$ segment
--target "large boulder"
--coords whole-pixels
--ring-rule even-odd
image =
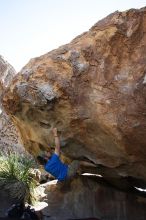
[[[87,32],[77,37],[70,43],[39,57],[32,59],[14,78],[10,86],[5,92],[3,98],[3,104],[7,113],[11,115],[14,122],[21,133],[25,148],[34,155],[40,150],[46,149],[48,145],[53,145],[53,139],[51,131],[52,127],[57,127],[59,131],[64,155],[70,159],[87,159],[106,168],[106,176],[113,172],[116,176],[131,176],[146,180],[146,140],[145,136],[146,130],[146,28],[146,7],[139,10],[133,9],[123,12],[116,12],[110,15],[98,22]]]
[[[19,153],[24,153],[25,151],[25,149],[23,147],[22,142],[19,131],[18,130],[13,123],[13,122],[7,114],[2,108],[1,104],[1,100],[0,102],[0,151],[3,152],[12,151],[12,152],[16,151]],[[2,94],[7,87],[8,87],[16,73],[15,69],[1,56],[0,57],[0,101],[1,99]]]

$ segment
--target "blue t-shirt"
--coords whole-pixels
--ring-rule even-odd
[[[45,166],[44,165],[45,170],[55,177],[57,179],[60,181],[65,180],[66,176],[67,178],[67,174],[68,166],[66,164],[62,163],[58,155],[54,153],[51,157],[47,162]]]

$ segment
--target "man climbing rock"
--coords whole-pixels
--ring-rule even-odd
[[[63,181],[70,178],[75,176],[76,175],[79,168],[81,164],[87,166],[97,167],[93,164],[85,161],[80,162],[76,160],[75,160],[69,165],[64,164],[60,159],[60,140],[58,136],[57,128],[55,128],[53,129],[53,133],[55,140],[55,150],[53,154],[51,156],[51,153],[49,151],[45,153],[46,154],[37,157],[37,162],[38,160],[39,164],[43,165],[45,170],[55,177],[58,181]]]

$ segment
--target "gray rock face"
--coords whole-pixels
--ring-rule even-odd
[[[20,135],[18,130],[14,125],[12,121],[8,115],[3,111],[0,115],[0,148],[1,152],[8,152],[6,151],[16,152],[22,154],[20,153],[25,153],[25,149],[24,149]]]
[[[13,78],[16,74],[16,72],[14,68],[5,60],[4,60],[2,56],[0,56],[0,77],[1,85],[2,83],[3,87],[7,87],[11,82]]]
[[[16,151],[19,153],[24,153],[25,151],[24,147],[23,149],[21,138],[18,130],[14,125],[12,121],[9,116],[8,116],[4,110],[0,109],[0,150],[3,152],[10,151],[14,152]],[[0,101],[1,99],[1,95],[4,91],[9,85],[16,74],[16,72],[12,66],[0,56]],[[2,108],[1,104],[1,100],[0,103],[0,105]]]
[[[0,97],[4,89],[8,87],[8,86],[12,80],[12,79],[16,74],[16,72],[14,68],[0,55]]]

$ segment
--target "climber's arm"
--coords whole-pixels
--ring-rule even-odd
[[[58,136],[57,129],[58,128],[53,128],[53,132],[55,140],[55,155],[56,153],[59,157],[60,153],[60,140]]]

